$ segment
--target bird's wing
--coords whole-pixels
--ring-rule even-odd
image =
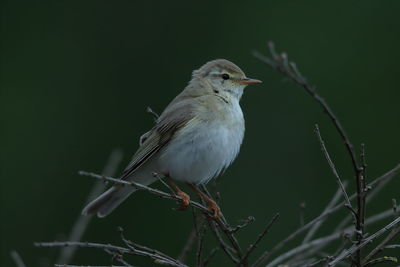
[[[193,119],[192,105],[186,103],[183,103],[167,108],[160,117],[154,127],[146,134],[146,138],[141,145],[124,171],[122,175],[121,179],[126,179],[149,159],[154,155],[170,141],[176,132]]]

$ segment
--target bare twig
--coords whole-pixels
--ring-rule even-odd
[[[73,226],[67,240],[72,241],[80,241],[84,233],[89,225],[91,220],[94,216],[84,216],[80,214]],[[122,159],[123,155],[121,149],[114,149],[111,153],[104,168],[102,172],[103,175],[111,176],[114,175]],[[69,263],[73,258],[77,248],[76,246],[68,246],[61,249],[60,254],[56,262],[60,264],[65,264]],[[91,201],[101,193],[103,192],[106,186],[104,183],[98,182],[94,184],[94,185],[89,194],[87,199],[87,203]]]
[[[264,229],[258,236],[254,242],[248,248],[244,254],[243,258],[241,259],[241,263],[242,262],[246,261],[249,257],[250,255],[261,241],[269,231],[275,222],[279,217],[280,216],[279,213],[276,213],[272,219],[269,222]]]
[[[365,264],[368,262],[379,253],[385,249],[387,244],[393,240],[394,238],[400,234],[400,227],[398,227],[394,229],[381,241],[381,243],[372,250],[363,260],[363,264]]]
[[[164,178],[166,177],[158,173],[154,172],[152,173],[153,177],[157,178],[171,193],[171,194],[176,195],[176,193],[167,182],[165,182],[163,178]]]
[[[394,177],[400,173],[400,164],[399,164],[383,175],[366,185],[366,188],[370,190],[369,194],[366,197],[366,203],[370,203],[383,189]],[[350,215],[349,215],[341,221],[335,229],[335,231],[338,231],[347,225],[347,223],[351,220],[352,216]],[[354,198],[354,195],[349,198],[352,199]]]
[[[135,252],[143,253],[142,254],[141,256],[145,256],[167,264],[179,266],[183,264],[180,261],[173,258],[155,249],[149,248],[145,246],[141,245],[138,244],[130,240],[126,239],[124,235],[124,231],[122,227],[119,227],[118,230],[120,233],[122,241],[123,241],[128,248],[132,250],[133,254]],[[139,255],[141,254],[136,254]]]
[[[268,46],[272,59],[269,58],[256,51],[252,54],[261,61],[269,65],[275,69],[282,73],[288,77],[298,85],[302,87],[308,94],[314,98],[331,120],[342,139],[345,145],[349,155],[351,159],[354,170],[355,175],[358,176],[360,168],[353,146],[348,137],[344,129],[334,113],[326,102],[316,91],[314,87],[309,84],[305,78],[300,72],[294,62],[289,62],[286,53],[278,54],[275,49],[273,42],[268,42]]]
[[[126,254],[130,254],[148,257],[152,259],[167,263],[173,266],[183,267],[187,266],[176,260],[170,260],[173,259],[160,252],[153,249],[148,248],[129,241],[129,248],[122,247],[109,244],[105,244],[85,242],[60,242],[54,241],[56,242],[44,242],[42,243],[38,242],[34,243],[35,246],[40,247],[56,247],[75,246],[80,247],[95,248],[109,251],[110,252],[115,252],[121,255]]]
[[[385,246],[385,250],[386,248],[389,249],[396,249],[400,248],[400,244],[392,244],[394,245],[389,245]]]
[[[268,45],[271,58],[265,56],[258,52],[254,52],[254,56],[263,62],[269,65],[291,79],[295,83],[300,86],[321,106],[323,110],[328,116],[332,122],[340,136],[345,146],[351,160],[354,171],[357,191],[356,195],[357,201],[357,210],[351,208],[355,218],[356,237],[359,245],[363,242],[364,234],[365,206],[366,203],[365,198],[367,190],[365,179],[365,167],[366,169],[364,147],[362,147],[362,163],[360,164],[357,159],[353,146],[344,129],[334,113],[324,99],[320,95],[316,93],[315,88],[310,85],[299,71],[295,63],[288,61],[287,53],[278,54],[275,50],[273,42],[269,42]],[[361,248],[356,251],[356,258],[355,262],[358,267],[361,267]]]
[[[355,253],[381,235],[393,227],[400,223],[400,217],[399,217],[375,233],[367,237],[359,244],[353,246],[339,255],[337,258],[328,263],[328,266],[334,266],[341,261],[348,258],[349,257]]]
[[[208,265],[218,251],[219,249],[219,247],[216,247],[212,249],[208,256],[204,259],[203,266],[204,267]]]
[[[225,253],[228,257],[233,263],[238,264],[239,262],[239,261],[235,255],[231,252],[234,252],[234,249],[229,245],[225,242],[220,233],[216,225],[215,221],[208,219],[208,223],[210,228],[216,239],[219,244],[220,247]]]
[[[321,220],[319,221],[313,225],[307,233],[305,237],[302,242],[303,244],[306,243],[311,240],[323,222],[323,220]],[[339,187],[331,200],[325,208],[323,212],[324,213],[326,212],[336,205],[342,193],[341,188]],[[346,184],[346,180],[343,184],[346,189],[347,182]]]
[[[349,227],[341,231],[335,232],[327,236],[316,239],[311,241],[307,243],[302,244],[280,255],[267,265],[269,267],[275,266],[295,255],[299,253],[303,253],[306,249],[307,251],[313,248],[319,248],[316,251],[323,249],[327,245],[331,242],[340,238],[344,236],[349,235],[354,228],[353,227]],[[370,217],[365,222],[366,225],[369,225],[391,216],[391,209],[390,209]],[[258,266],[265,261],[267,257],[264,256],[263,261],[254,266]],[[271,256],[271,253],[267,254]]]
[[[342,234],[341,232],[337,232],[327,236],[313,240],[307,243],[301,245],[295,248],[290,250],[287,252],[282,254],[266,265],[266,267],[271,267],[276,266],[280,263],[289,258],[297,254],[312,248],[319,246],[325,245],[329,243],[334,240],[339,239]]]
[[[108,249],[104,249],[105,252],[112,256],[112,260],[115,260],[121,264],[123,264],[123,266],[128,267],[136,267],[134,266],[133,266],[123,259],[123,255],[119,254],[118,252],[109,250]]]
[[[354,221],[357,221],[357,213],[352,206],[350,200],[343,184],[334,164],[332,160],[331,159],[321,135],[320,132],[318,125],[316,123],[315,127],[315,131],[319,141],[321,148],[328,163],[336,179],[340,189],[341,189],[343,196],[346,202],[345,206],[349,209],[352,215],[353,215]]]
[[[227,224],[226,220],[223,214],[222,213],[221,218],[222,219],[216,220],[217,224],[224,233],[226,237],[227,237],[233,248],[238,258],[241,259],[243,255],[243,253],[239,243],[235,236],[231,231],[231,227]],[[202,185],[202,189],[211,199],[211,195],[207,189],[205,185]],[[244,266],[248,265],[247,261],[243,261],[245,262],[242,262]]]
[[[393,215],[393,213],[392,209],[389,209],[382,212],[372,216],[368,217],[365,222],[366,225],[372,224],[376,222],[389,217]],[[400,204],[399,206],[396,208],[400,208]]]
[[[269,49],[272,59],[271,59],[256,51],[252,54],[261,61],[269,65],[275,69],[282,73],[288,77],[297,84],[303,88],[304,88],[307,93],[312,96],[321,107],[331,120],[341,137],[344,143],[352,162],[355,174],[357,177],[360,168],[354,150],[353,146],[348,137],[346,133],[338,119],[324,99],[316,93],[315,88],[310,85],[302,75],[294,62],[288,62],[287,54],[283,53],[280,56],[275,50],[273,42],[268,42]]]
[[[192,248],[194,244],[194,241],[198,235],[198,229],[197,225],[202,225],[204,222],[204,217],[202,216],[195,216],[195,212],[193,208],[192,213],[193,211],[193,226],[191,231],[186,242],[181,251],[177,259],[181,262],[185,262],[186,258],[188,254]]]
[[[258,262],[256,266],[258,266],[265,262],[266,260],[280,249],[284,247],[289,242],[311,227],[318,222],[326,218],[339,210],[344,206],[345,202],[344,200],[343,202],[328,210],[323,212],[318,216],[312,220],[296,230],[283,240],[276,245],[269,251],[265,251],[260,258],[260,262]],[[373,181],[368,186],[372,187],[377,184],[388,179],[390,179],[400,173],[400,163],[391,170],[387,172]],[[381,217],[386,218],[390,214],[392,214],[392,209],[377,215],[375,215],[379,217],[370,217],[365,223],[372,219],[377,220],[381,219]],[[354,194],[349,197],[350,201],[355,198],[357,194]]]
[[[307,264],[304,266],[309,267],[316,266],[323,262],[327,261],[329,258],[325,257],[326,258],[322,258],[313,262]]]
[[[14,250],[10,252],[10,255],[14,262],[16,266],[17,267],[26,267],[26,266],[21,257],[17,251]]]
[[[302,244],[304,244],[310,241],[318,230],[324,221],[325,220],[321,220],[319,221],[313,225],[307,233],[302,242]],[[321,249],[317,248],[315,249],[311,249],[306,252],[307,253],[302,253],[298,255],[289,261],[287,264],[291,266],[291,264],[297,263],[301,260],[303,260],[307,257],[309,257],[315,254],[315,252],[319,251]],[[336,192],[331,200],[325,208],[323,212],[325,212],[332,208],[332,207],[336,205],[342,195],[342,192],[339,186]],[[346,181],[343,183],[345,188],[347,185]],[[341,251],[344,247],[340,250]],[[337,231],[332,231],[335,232]]]
[[[196,263],[198,267],[200,267],[203,265],[202,260],[202,256],[204,244],[204,237],[206,228],[204,227],[203,222],[199,227],[198,231],[197,232],[197,240],[198,240],[196,256]]]
[[[109,176],[101,175],[94,173],[83,171],[79,171],[79,175],[87,176],[101,180],[116,183],[121,185],[130,186],[134,187],[139,190],[143,190],[163,198],[170,199],[177,201],[182,201],[182,198],[176,195],[170,194],[160,190],[156,189],[137,183],[119,179],[114,178]],[[207,214],[210,214],[208,208],[198,202],[190,201],[189,205],[198,209]]]
[[[374,265],[379,263],[388,262],[392,262],[397,263],[398,261],[399,260],[395,257],[391,257],[385,256],[384,257],[378,258],[370,261],[365,264],[364,266],[369,266]]]
[[[255,218],[252,216],[250,216],[245,219],[244,219],[243,223],[239,224],[236,226],[230,229],[231,234],[232,233],[236,233],[241,229],[245,228],[247,226],[251,223],[255,221]]]
[[[129,249],[122,247],[109,244],[94,243],[88,242],[72,242],[74,241],[68,242],[61,242],[55,241],[53,242],[36,242],[35,241],[34,246],[39,247],[64,247],[71,246],[84,247],[91,248],[104,249],[102,250],[107,249],[111,251],[116,251],[122,254],[128,254],[132,251]]]

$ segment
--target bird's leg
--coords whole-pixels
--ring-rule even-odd
[[[199,196],[200,197],[208,204],[208,207],[212,214],[211,216],[213,219],[217,219],[221,217],[222,214],[220,209],[216,202],[212,199],[206,194],[199,189],[198,187],[193,184],[189,183],[187,183]]]
[[[169,184],[170,184],[176,195],[180,197],[181,199],[179,210],[183,210],[187,209],[190,203],[190,196],[181,190],[169,176],[167,176]]]

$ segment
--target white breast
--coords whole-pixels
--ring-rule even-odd
[[[162,173],[168,173],[174,179],[180,181],[199,184],[206,183],[212,178],[216,176],[231,164],[238,154],[244,135],[244,121],[242,112],[238,102],[234,101],[228,105],[228,108],[224,107],[224,121],[219,118],[215,118],[207,121],[194,119],[188,123],[187,127],[179,131],[160,155],[159,162]]]

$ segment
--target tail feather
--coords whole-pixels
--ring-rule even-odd
[[[105,217],[108,215],[124,201],[130,194],[134,193],[137,189],[133,187],[127,186],[119,186],[117,185],[112,187],[106,191],[98,197],[92,201],[83,209],[82,213],[83,215],[96,214],[97,212],[97,216],[101,218]],[[158,179],[153,176],[143,177],[139,176],[139,178],[136,178],[135,181],[144,185],[148,185],[152,183]]]
[[[131,187],[127,187],[113,186],[108,190],[91,202],[83,209],[82,214],[85,215],[93,214],[97,213],[97,216],[102,218],[108,215],[128,197],[132,193],[137,190]]]

